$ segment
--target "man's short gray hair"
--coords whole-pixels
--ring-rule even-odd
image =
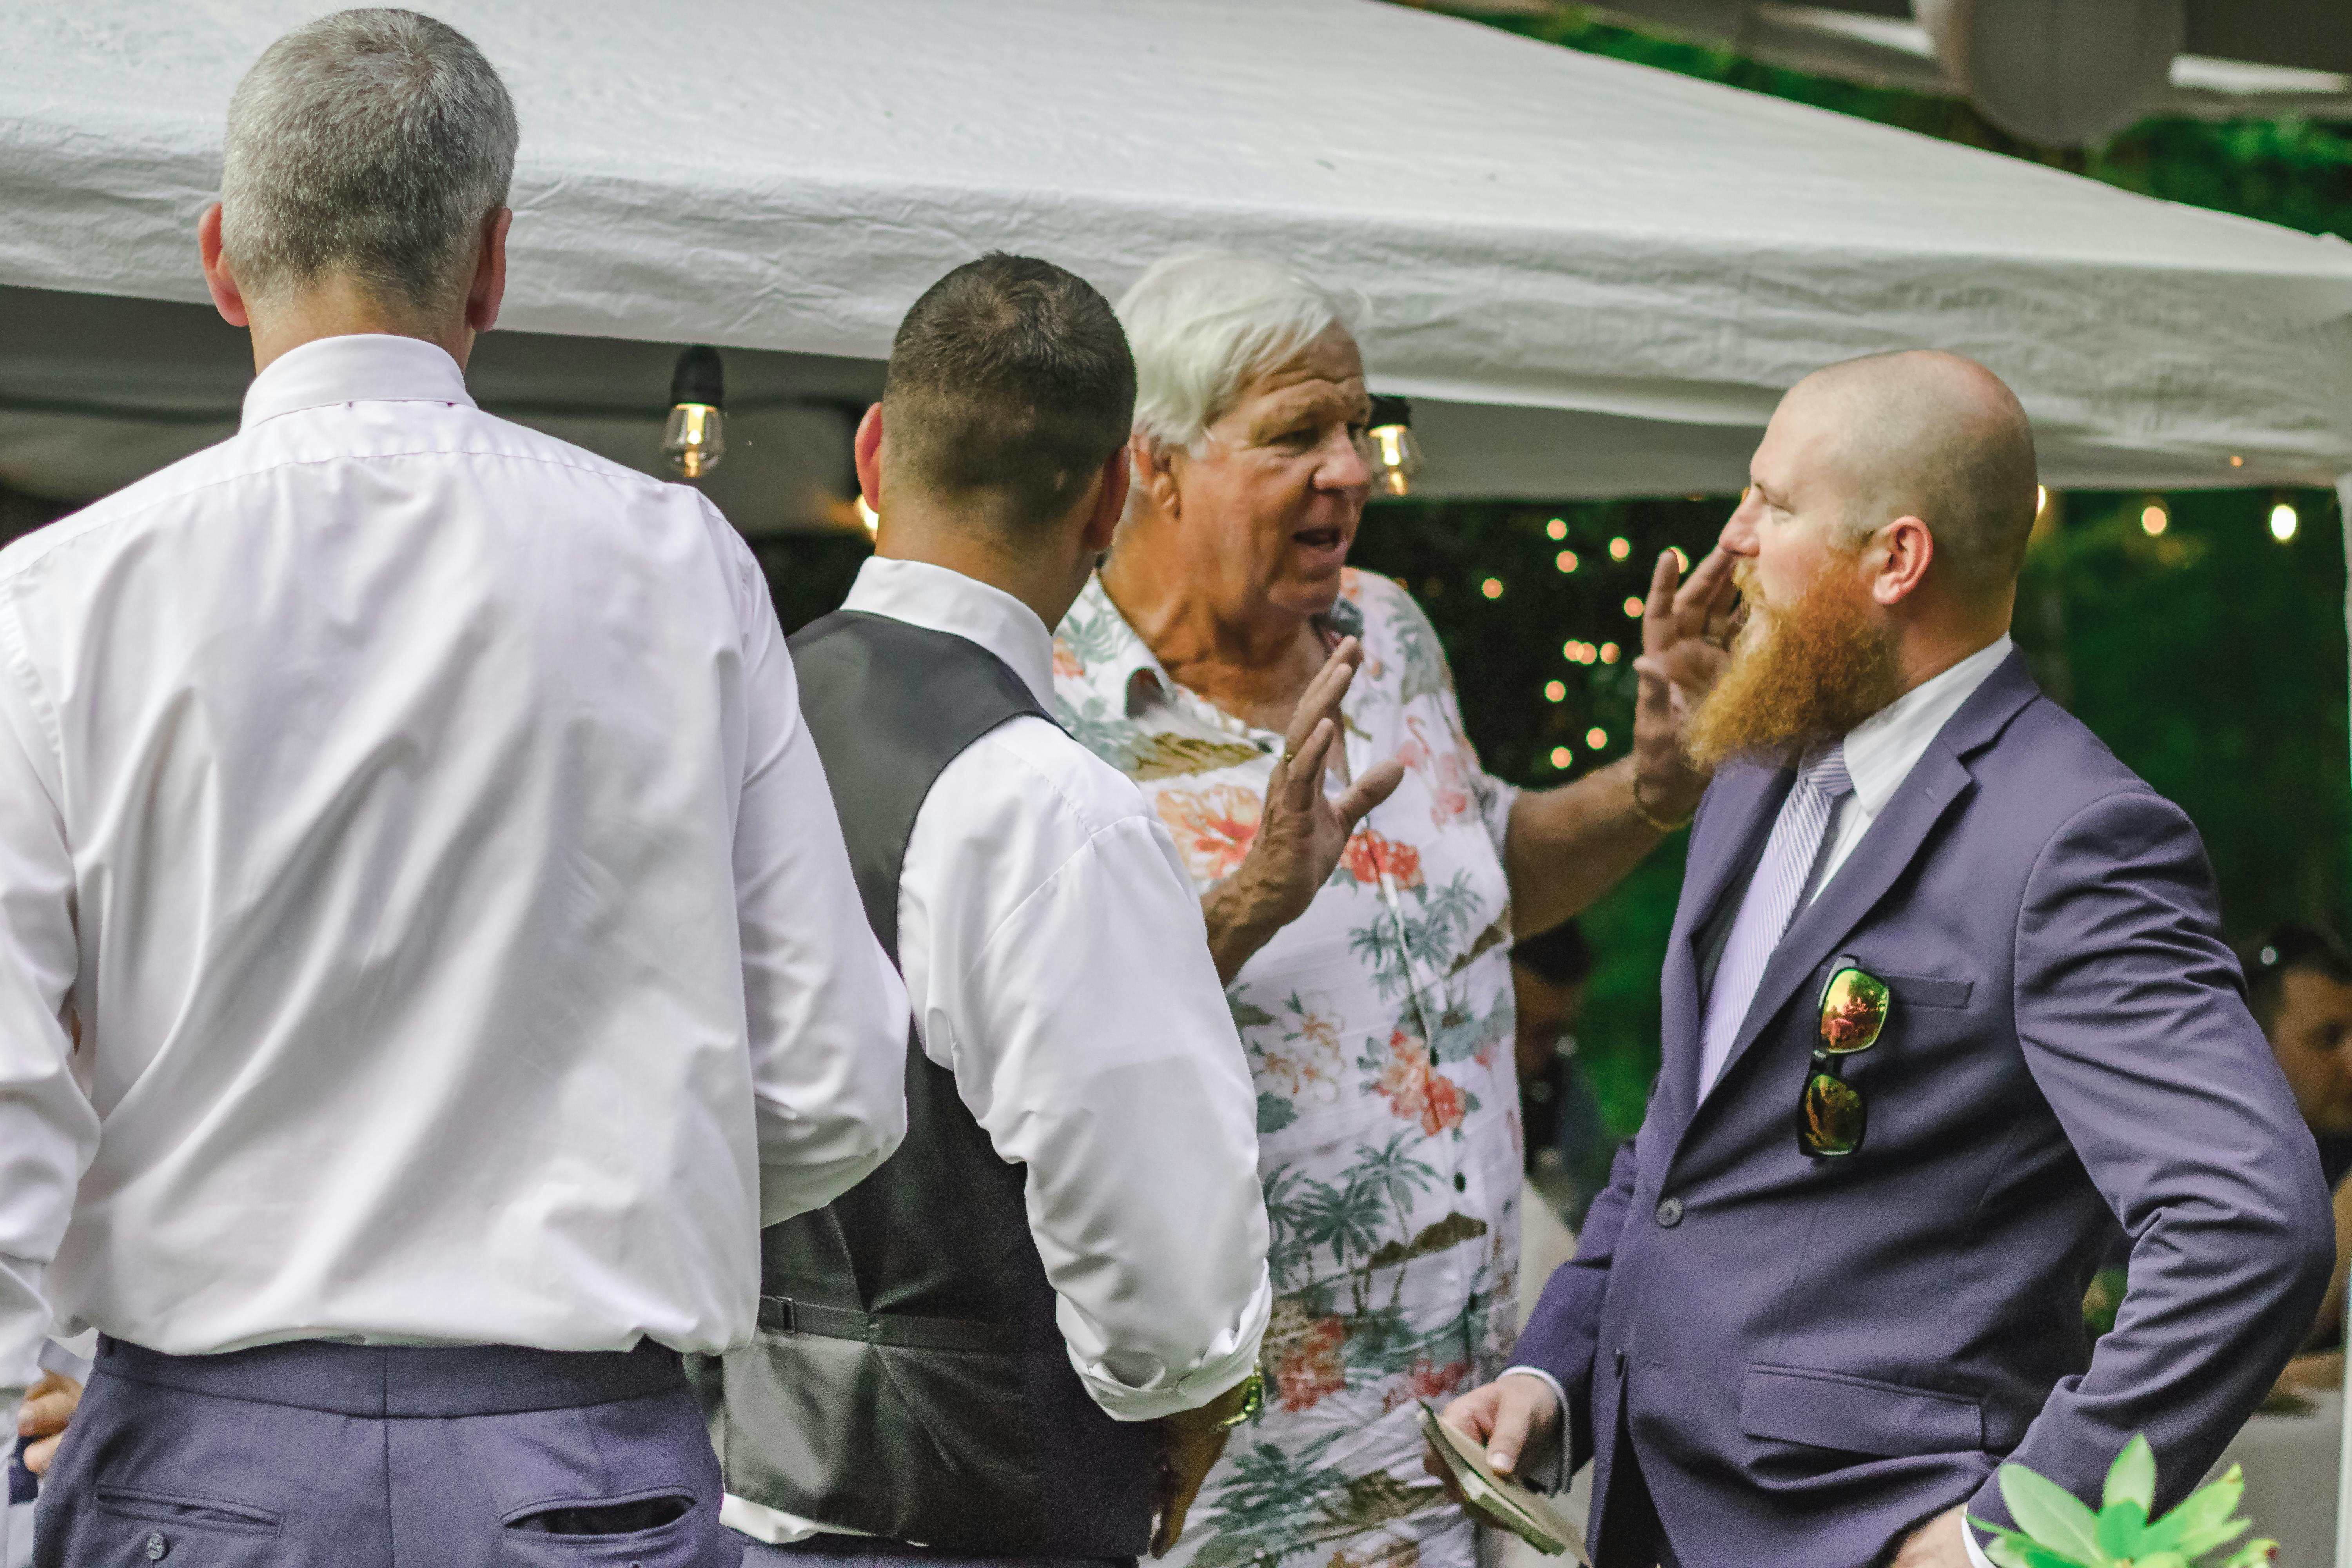
[[[389,8],[349,10],[320,18],[278,38],[242,79],[230,103],[223,173],[223,246],[242,291],[265,298],[341,274],[379,296],[427,309],[443,305],[470,273],[483,219],[506,204],[518,142],[517,117],[504,83],[470,39],[442,22],[412,12]]]
[[[1363,312],[1361,304],[1324,289],[1277,262],[1206,247],[1178,252],[1153,264],[1123,296],[1117,309],[1135,358],[1137,373],[1136,430],[1159,446],[1192,448],[1254,377],[1274,368],[1334,324],[1352,332]]]

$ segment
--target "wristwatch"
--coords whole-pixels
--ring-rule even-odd
[[[1222,1432],[1229,1431],[1256,1417],[1262,1411],[1265,1401],[1265,1379],[1262,1368],[1253,1368],[1247,1378],[1239,1385],[1243,1398],[1235,1412],[1218,1423],[1214,1430]]]

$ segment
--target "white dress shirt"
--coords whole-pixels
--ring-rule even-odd
[[[1255,1085],[1207,945],[1203,916],[1173,841],[1131,782],[1046,719],[1021,715],[992,730],[947,765],[920,805],[904,858],[899,894],[899,957],[925,1055],[955,1075],[961,1095],[1005,1161],[1026,1166],[1026,1208],[1073,1365],[1096,1403],[1116,1420],[1146,1420],[1202,1405],[1242,1380],[1255,1363],[1272,1303],[1265,1212],[1258,1181]],[[1033,610],[997,588],[929,563],[878,558],[866,562],[843,607],[965,637],[1004,661],[1050,713],[1055,697],[1052,636]],[[797,1540],[819,1528],[784,1513],[730,1497],[725,1522],[765,1541]]]
[[[274,361],[250,385],[239,434],[0,552],[0,1393],[20,1384],[53,1319],[177,1354],[302,1338],[618,1351],[643,1339],[702,1352],[749,1342],[755,1321],[760,1225],[829,1201],[881,1163],[903,1133],[904,992],[867,929],[764,581],[745,545],[704,500],[478,411],[451,357],[420,340],[370,334],[313,341]]]

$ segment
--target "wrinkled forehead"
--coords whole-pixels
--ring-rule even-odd
[[[1351,337],[1336,326],[1317,337],[1297,354],[1245,384],[1232,407],[1253,437],[1273,434],[1301,423],[1356,423],[1369,416],[1370,405],[1360,355]]]

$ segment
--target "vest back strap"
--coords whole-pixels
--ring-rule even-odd
[[[890,1346],[942,1351],[1004,1352],[1018,1348],[1018,1337],[1009,1326],[965,1320],[863,1311],[796,1300],[789,1297],[762,1296],[760,1303],[758,1327],[770,1333],[799,1333]]]

